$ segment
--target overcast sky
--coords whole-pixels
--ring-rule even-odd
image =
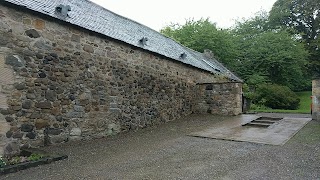
[[[199,1],[191,0],[90,0],[118,14],[138,22],[158,31],[165,26],[174,23],[185,24],[186,19],[193,18],[198,21],[201,17],[205,18],[209,17],[210,21],[217,23],[217,27],[226,28],[230,27],[234,24],[234,20],[239,20],[253,16],[257,12],[261,10],[270,11],[275,0],[197,0]]]

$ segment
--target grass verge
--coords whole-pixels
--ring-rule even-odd
[[[311,91],[305,91],[303,92],[297,92],[298,97],[299,95],[300,101],[300,105],[298,109],[296,110],[292,110],[274,109],[263,109],[253,110],[249,112],[260,112],[277,113],[302,113],[307,114],[311,112],[310,106],[311,102],[310,95],[311,97],[312,93]]]

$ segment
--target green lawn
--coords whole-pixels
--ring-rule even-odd
[[[310,91],[306,91],[304,92],[297,92],[298,97],[299,95],[300,100],[300,104],[299,109],[295,110],[290,110],[276,109],[258,110],[254,110],[254,112],[267,112],[284,113],[310,113],[311,110],[310,109],[311,100],[310,97],[312,94],[312,92]]]

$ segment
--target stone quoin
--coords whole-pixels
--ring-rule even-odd
[[[319,121],[320,121],[320,79],[314,79],[312,82],[312,119]]]

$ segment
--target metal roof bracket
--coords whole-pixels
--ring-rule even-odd
[[[139,43],[144,46],[147,45],[148,38],[147,37],[143,37],[143,38],[139,40]]]
[[[71,11],[71,7],[68,5],[63,5],[61,4],[55,8],[55,10],[56,14],[63,18],[70,17],[68,14],[69,11]]]
[[[180,54],[180,59],[185,59],[187,56],[188,55],[184,52]]]

